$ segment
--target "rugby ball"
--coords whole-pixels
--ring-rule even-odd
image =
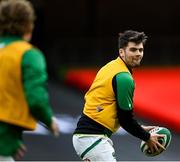
[[[172,136],[170,131],[168,131],[170,130],[164,127],[155,127],[155,128],[149,131],[149,133],[164,134],[165,136],[164,138],[160,138],[159,140],[159,144],[160,142],[167,150],[167,148],[169,145],[171,141]],[[160,150],[158,153],[157,151],[153,153],[151,152],[146,143],[147,142],[142,141],[140,147],[141,151],[147,156],[151,156],[152,157],[158,155],[164,151],[165,150],[161,149]]]

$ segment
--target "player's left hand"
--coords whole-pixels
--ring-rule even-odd
[[[165,149],[163,145],[159,143],[158,139],[160,138],[164,138],[164,136],[166,135],[162,134],[151,133],[150,139],[146,142],[146,143],[150,149],[150,150],[152,153],[157,152],[159,152],[161,149],[165,150]]]

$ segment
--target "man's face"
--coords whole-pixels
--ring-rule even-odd
[[[121,57],[127,65],[131,68],[133,68],[139,66],[141,61],[143,57],[143,53],[144,49],[143,47],[143,43],[137,44],[136,44],[133,42],[129,42],[127,46],[127,47],[119,49],[119,53]]]

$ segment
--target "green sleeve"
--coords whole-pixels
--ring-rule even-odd
[[[42,53],[38,50],[39,49],[33,48],[29,50],[23,55],[22,62],[21,67],[22,65],[22,76],[23,86],[28,105],[33,116],[39,121],[40,121],[49,127],[52,121],[52,111],[51,107],[49,103],[49,98],[47,88],[47,79],[46,64],[45,59]]]
[[[134,86],[134,81],[131,75],[127,72],[121,72],[116,75],[116,82],[117,88],[116,86],[117,94],[117,99],[118,107],[124,110],[131,110],[133,107],[133,102]]]

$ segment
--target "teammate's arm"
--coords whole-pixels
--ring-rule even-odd
[[[52,132],[56,135],[57,135],[56,125],[53,117],[52,109],[49,102],[49,98],[47,88],[47,76],[45,59],[43,55],[38,49],[33,48],[31,49],[25,53],[22,59],[22,80],[25,93],[25,96],[27,100],[28,105],[32,114],[37,120],[42,122],[43,123],[49,128],[50,128]]]

